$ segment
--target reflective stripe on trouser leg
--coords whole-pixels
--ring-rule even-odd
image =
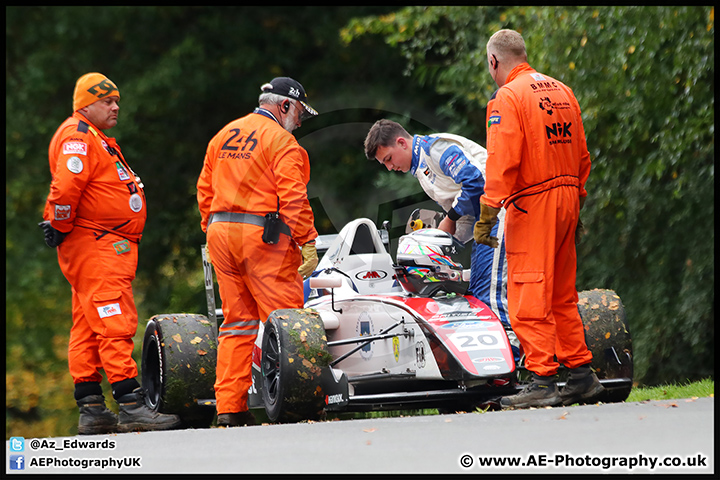
[[[221,329],[218,339],[219,343],[216,370],[216,380],[214,386],[216,393],[216,406],[218,414],[242,412],[248,410],[248,391],[252,384],[251,366],[252,353],[257,336],[259,320],[255,320],[246,323],[254,323],[256,327],[246,330],[238,328]],[[234,324],[241,324],[247,322],[234,322]]]

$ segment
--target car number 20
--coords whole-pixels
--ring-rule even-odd
[[[465,332],[452,334],[448,337],[459,351],[466,351],[490,349],[500,349],[502,344],[501,332],[484,331],[482,332]]]

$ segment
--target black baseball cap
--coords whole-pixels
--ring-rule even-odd
[[[299,101],[303,106],[305,110],[301,117],[302,120],[318,115],[318,112],[311,107],[307,102],[307,95],[302,85],[295,80],[289,77],[276,77],[269,82],[261,86],[262,93],[272,93]]]

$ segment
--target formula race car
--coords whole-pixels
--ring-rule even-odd
[[[437,408],[442,412],[471,410],[478,406],[496,406],[501,396],[519,392],[530,377],[524,366],[521,344],[514,354],[510,341],[516,338],[485,303],[466,293],[469,272],[452,258],[460,247],[451,235],[434,228],[423,228],[400,237],[395,262],[388,252],[389,234],[367,219],[353,220],[336,235],[319,237],[318,250],[324,253],[313,276],[306,283],[306,308],[275,310],[260,328],[252,358],[253,384],[249,392],[250,409],[264,408],[270,422],[288,422],[317,419],[329,412]],[[214,419],[214,389],[218,323],[222,321],[222,311],[216,308],[212,267],[207,261],[202,250],[209,315],[189,314],[158,314],[148,321],[142,349],[142,380],[149,406],[161,412],[179,414],[188,427],[208,427]],[[605,390],[599,402],[625,401],[633,385],[632,344],[621,299],[611,290],[580,291],[579,310],[585,327],[587,344],[593,355],[592,365]],[[560,367],[559,386],[563,385],[568,373]]]

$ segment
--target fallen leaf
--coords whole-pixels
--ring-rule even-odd
[[[610,331],[609,333],[608,331],[605,335],[605,339],[609,339],[611,335]]]
[[[371,433],[377,430],[375,429],[377,428],[369,428],[367,429],[363,429],[364,432]]]
[[[180,334],[176,334],[170,337],[178,343],[182,343],[183,342]]]
[[[563,420],[567,419],[566,416],[569,413],[566,411],[559,417],[558,418],[559,420]]]
[[[207,371],[203,368],[205,367],[201,367],[199,370],[199,371],[201,374],[205,374],[206,372]]]
[[[198,355],[199,355],[203,356],[207,354],[207,352],[201,349],[202,350],[197,350]]]
[[[202,340],[200,337],[197,336],[191,340],[190,343],[194,345],[199,343],[203,341]]]

